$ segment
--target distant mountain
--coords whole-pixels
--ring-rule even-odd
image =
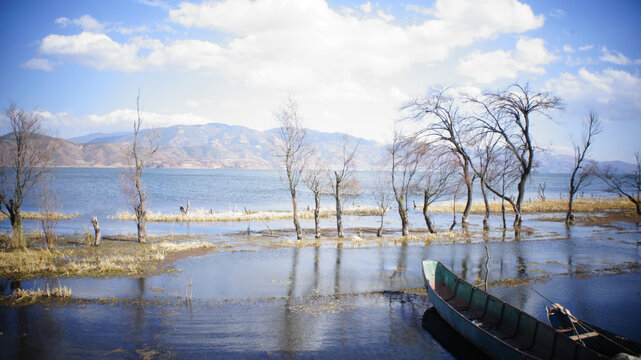
[[[548,152],[539,152],[535,154],[535,161],[537,164],[535,171],[542,173],[569,173],[573,170],[574,162],[574,155],[553,154]],[[634,170],[634,164],[618,161],[605,161],[603,162],[597,162],[599,166],[603,166],[607,165],[617,169],[618,172],[626,173]],[[586,160],[587,161],[593,161],[591,160]]]
[[[176,168],[241,168],[264,169],[274,168],[273,145],[277,140],[279,128],[260,131],[241,126],[236,126],[217,123],[200,125],[179,125],[158,129],[160,136],[160,148],[149,165],[153,167]],[[88,167],[127,167],[126,149],[133,140],[133,133],[120,133],[96,133],[69,139],[56,139],[60,147],[54,154],[53,166]],[[308,141],[315,149],[315,160],[321,160],[330,167],[338,167],[344,137],[352,147],[358,144],[357,156],[354,162],[357,169],[373,169],[383,167],[386,153],[385,146],[377,142],[339,133],[330,133],[308,130]],[[536,159],[538,166],[536,171],[543,173],[569,173],[572,169],[574,157],[541,152],[537,152]],[[634,165],[622,162],[609,162],[621,172],[632,171]],[[5,153],[11,145],[11,137],[6,135],[0,138],[0,151]],[[142,130],[140,135],[143,140],[151,130]]]
[[[112,142],[115,138],[123,136],[129,133],[125,132],[117,132],[115,133],[94,133],[82,136],[67,139],[68,141],[79,144],[83,144],[93,142]]]
[[[160,148],[148,166],[153,167],[184,168],[244,168],[267,169],[274,168],[273,145],[277,140],[279,128],[260,131],[241,126],[236,126],[216,123],[201,125],[179,125],[157,129],[160,136]],[[133,133],[95,133],[68,139],[56,139],[60,146],[54,154],[53,166],[90,167],[120,167],[127,166],[126,150],[133,140]],[[379,166],[385,153],[384,146],[376,142],[339,133],[330,133],[308,130],[308,141],[316,150],[314,156],[330,166],[336,166],[344,136],[352,146],[358,145],[357,157],[354,162],[357,169],[369,169]],[[0,150],[11,145],[11,137],[3,136],[0,140]],[[151,130],[143,130],[139,135],[144,140]]]

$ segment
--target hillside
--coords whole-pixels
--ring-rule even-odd
[[[149,165],[153,167],[174,168],[238,168],[269,169],[273,167],[272,145],[278,137],[278,129],[259,131],[245,127],[214,123],[202,125],[179,125],[157,129],[160,134],[160,148]],[[95,133],[67,140],[56,139],[60,147],[54,154],[53,166],[86,167],[127,167],[126,149],[133,139],[132,133]],[[333,167],[338,166],[343,139],[347,138],[350,145],[358,144],[357,157],[354,162],[357,169],[375,169],[383,166],[386,152],[384,145],[376,142],[339,133],[330,133],[308,130],[308,141],[315,149],[315,160],[320,160]],[[537,152],[538,171],[544,173],[566,173],[571,171],[573,160],[571,156]],[[6,135],[0,138],[0,150],[6,154],[12,138]],[[622,171],[631,171],[632,164],[616,162],[612,164]],[[150,130],[143,130],[140,137],[144,140]]]

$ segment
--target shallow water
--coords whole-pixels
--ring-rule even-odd
[[[180,206],[186,206],[187,201],[191,201],[191,209],[212,209],[217,212],[248,209],[252,211],[267,210],[290,210],[292,202],[277,170],[201,169],[146,169],[142,179],[149,197],[148,210],[177,214]],[[79,233],[91,230],[91,217],[98,216],[103,235],[135,233],[136,229],[135,221],[110,220],[119,212],[129,209],[129,202],[123,197],[120,177],[123,169],[103,168],[58,168],[53,171],[54,178],[51,186],[59,201],[59,211],[65,213],[79,213],[79,217],[60,221],[56,229],[59,234]],[[254,230],[280,229],[293,227],[291,220],[225,223],[162,223],[152,222],[147,226],[150,234],[162,235],[170,233],[181,234],[226,234],[246,230],[249,225]],[[568,174],[534,174],[527,186],[526,199],[537,199],[538,184],[546,183],[546,193],[549,198],[555,198],[567,192]],[[345,199],[344,206],[349,207],[354,205],[374,206],[371,190],[377,175],[372,171],[357,171],[355,175],[362,187],[362,195]],[[377,227],[379,219],[375,217],[365,217],[347,216],[344,220],[346,227]],[[409,198],[410,210],[410,224],[414,227],[424,227],[422,213],[411,206],[413,202],[422,203],[422,198],[416,194]],[[298,190],[299,210],[314,206],[313,195],[301,184]],[[599,179],[585,189],[586,196],[610,196]],[[22,211],[38,211],[37,191],[33,191],[26,196]],[[434,214],[434,222],[438,227],[445,228],[452,222],[451,214]],[[386,218],[386,228],[400,229],[399,215],[392,212]],[[25,232],[40,229],[39,221],[25,219],[23,224]],[[329,209],[334,207],[334,199],[328,195],[322,198],[321,207]],[[1,220],[0,231],[11,231],[9,220]],[[322,227],[335,227],[335,219],[322,219]],[[475,186],[474,201],[481,202],[480,188]],[[303,227],[313,229],[313,220],[303,220]]]
[[[227,251],[179,260],[174,265],[177,272],[142,278],[73,279],[24,281],[19,284],[25,288],[64,285],[71,288],[74,297],[88,299],[115,297],[129,300],[66,306],[32,306],[17,308],[0,307],[0,348],[9,350],[1,353],[0,357],[78,358],[90,355],[108,358],[140,358],[150,354],[155,358],[264,357],[287,358],[449,358],[453,357],[420,324],[429,302],[421,296],[389,291],[423,287],[421,261],[426,258],[437,259],[472,283],[484,280],[486,252],[482,237],[472,234],[468,242],[448,245],[343,248],[333,245],[318,247],[269,249],[257,248],[250,251]],[[568,230],[562,223],[527,220],[526,224],[537,230],[516,240],[513,233],[493,232],[488,247],[490,254],[489,282],[507,279],[530,280],[528,285],[490,287],[489,291],[544,321],[546,299],[532,291],[532,287],[553,301],[565,304],[577,317],[641,342],[641,274],[639,270],[641,251],[635,244],[641,237],[638,225],[595,227],[575,226]],[[8,294],[12,285],[5,281],[0,283]],[[628,264],[627,268],[609,269],[618,264]],[[191,290],[191,304],[183,301]]]

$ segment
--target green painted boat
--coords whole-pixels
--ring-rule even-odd
[[[452,272],[437,260],[424,260],[422,265],[425,282],[430,301],[444,320],[464,338],[492,359],[607,359],[604,356],[579,344],[541,321],[472,285]]]

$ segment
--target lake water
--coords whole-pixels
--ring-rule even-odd
[[[178,214],[180,205],[185,206],[189,199],[192,209],[212,209],[217,212],[236,210],[291,210],[291,200],[288,190],[280,179],[279,172],[274,170],[186,169],[146,169],[142,179],[149,195],[148,210]],[[104,235],[134,233],[137,229],[134,221],[109,220],[120,211],[131,210],[123,194],[120,178],[123,170],[111,168],[59,168],[54,170],[52,188],[59,200],[60,211],[66,213],[79,213],[80,217],[58,222],[57,233],[73,233],[91,229],[91,218],[97,215]],[[188,233],[222,234],[246,230],[248,223],[152,223],[147,227],[151,234]],[[539,184],[545,184],[547,197],[552,198],[566,197],[569,178],[569,174],[535,174],[529,183],[525,199],[536,199]],[[344,207],[348,208],[354,205],[375,206],[371,191],[377,173],[370,171],[360,171],[355,174],[363,190],[361,195],[344,200]],[[377,227],[377,218],[346,216],[345,227]],[[291,219],[250,224],[253,230],[291,228]],[[300,183],[298,191],[299,208],[314,207],[313,194]],[[585,191],[586,196],[612,196],[597,178]],[[33,191],[26,199],[22,211],[38,211],[37,192]],[[421,211],[411,209],[410,222],[413,226],[424,227]],[[393,210],[387,217],[387,226],[395,229],[400,228],[400,220]],[[434,220],[437,225],[445,226],[451,222],[451,215],[434,214]],[[25,232],[39,228],[39,221],[24,220]],[[322,200],[323,208],[334,208],[334,199],[325,195]],[[0,221],[0,231],[10,231],[9,220]],[[334,227],[334,219],[324,219],[321,225],[325,227]],[[480,191],[476,185],[474,197],[475,201],[482,202]],[[313,220],[302,221],[305,228],[313,228]],[[421,196],[414,196],[409,202],[423,203]]]
[[[13,287],[40,288],[61,284],[70,288],[74,298],[88,300],[77,305],[0,307],[0,359],[38,358],[43,359],[103,358],[107,359],[306,358],[398,358],[451,359],[456,351],[469,348],[459,338],[448,336],[449,344],[439,334],[451,334],[427,312],[429,299],[397,290],[424,287],[420,262],[427,258],[437,259],[472,283],[485,278],[486,243],[490,253],[489,282],[510,279],[529,280],[527,285],[490,287],[488,291],[544,321],[547,302],[531,288],[568,307],[579,318],[641,342],[641,272],[641,249],[635,243],[641,240],[641,223],[617,223],[605,226],[575,226],[567,229],[562,223],[537,220],[535,216],[524,216],[528,232],[518,239],[497,229],[499,218],[494,215],[488,243],[478,231],[482,216],[471,216],[471,234],[465,243],[425,245],[394,245],[347,248],[331,243],[316,247],[268,249],[260,246],[231,250],[178,260],[173,273],[142,277],[38,279],[16,283],[0,279],[0,294],[8,295]],[[288,210],[291,203],[276,171],[230,170],[181,170],[149,169],[144,178],[152,199],[151,210],[174,212],[189,199],[193,208],[272,210]],[[67,233],[89,228],[89,217],[98,215],[105,233],[134,233],[135,223],[106,219],[126,207],[120,194],[119,169],[59,169],[55,183],[65,212],[81,212],[80,218],[61,222],[58,231]],[[246,223],[149,224],[150,232],[226,234],[248,228]],[[567,175],[544,174],[533,177],[528,195],[534,199],[538,182],[545,182],[548,197],[556,197],[566,189]],[[346,227],[375,226],[376,218],[347,216]],[[251,224],[252,228],[291,228],[291,220]],[[372,182],[375,173],[360,171],[357,175],[365,187]],[[436,214],[435,222],[443,227],[451,222],[451,214]],[[372,204],[369,193],[347,201],[362,205]],[[386,227],[401,227],[394,212],[387,216]],[[435,336],[424,328],[422,318],[441,329]],[[301,190],[301,208],[313,204],[309,193]],[[595,183],[586,193],[605,195],[604,189]],[[419,211],[412,211],[412,224],[423,226]],[[25,211],[37,209],[32,199],[25,204]],[[192,291],[191,303],[184,302],[186,291]],[[325,219],[323,227],[335,226],[332,219]],[[325,198],[325,207],[331,207],[331,198]],[[0,224],[8,232],[8,220]],[[314,225],[307,220],[303,226],[310,228]],[[622,271],[612,270],[623,263]]]

